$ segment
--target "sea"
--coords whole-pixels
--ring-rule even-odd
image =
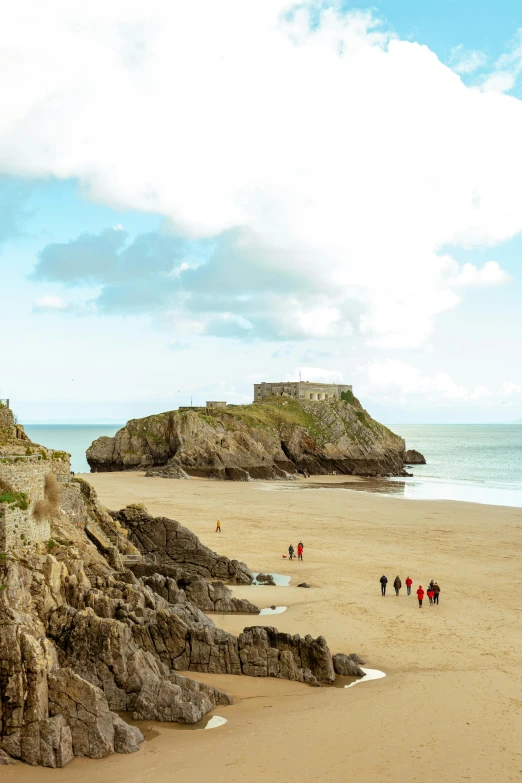
[[[391,496],[412,499],[443,499],[495,505],[522,507],[522,423],[507,424],[387,424],[390,429],[404,438],[408,449],[416,449],[426,456],[427,465],[411,467],[412,478],[369,481],[362,488]],[[101,436],[112,436],[124,425],[43,425],[35,424],[24,427],[28,435],[34,442],[71,453],[71,469],[77,473],[90,472],[85,453],[92,441]]]

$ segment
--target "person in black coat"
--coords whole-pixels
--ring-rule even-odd
[[[382,596],[386,596],[386,586],[388,581],[387,576],[383,574],[380,579],[381,588],[381,592]]]

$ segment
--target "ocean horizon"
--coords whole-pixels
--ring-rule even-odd
[[[410,478],[382,480],[380,490],[383,494],[410,499],[443,499],[505,506],[522,507],[522,421],[508,424],[386,424],[390,429],[404,438],[408,448],[416,449],[426,456],[427,465],[412,466],[409,471],[414,475]],[[34,442],[53,448],[68,451],[71,455],[71,469],[76,473],[86,473],[90,471],[85,454],[92,441],[101,436],[113,436],[124,424],[29,424],[24,429]]]

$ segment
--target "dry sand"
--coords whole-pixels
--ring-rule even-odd
[[[21,783],[46,783],[51,780],[84,783],[163,783],[167,781],[229,783],[257,779],[278,783],[337,781],[402,783],[440,781],[520,781],[522,774],[522,648],[520,554],[522,513],[519,509],[440,501],[412,501],[334,488],[342,479],[330,477],[332,488],[311,488],[313,479],[290,483],[179,481],[117,473],[87,475],[108,508],[119,508],[131,502],[143,501],[153,514],[175,517],[218,552],[246,561],[252,570],[292,574],[291,587],[237,587],[234,592],[262,606],[288,604],[288,611],[275,617],[215,616],[218,625],[235,633],[250,624],[276,625],[282,631],[326,636],[332,652],[358,652],[370,667],[385,670],[387,678],[348,689],[314,688],[278,680],[202,675],[196,677],[226,690],[235,697],[235,705],[217,710],[229,723],[211,731],[182,731],[151,722],[158,735],[144,743],[138,755],[115,755],[99,761],[76,759],[65,770],[32,769],[21,765],[1,771],[1,779]],[[414,589],[434,578],[441,584],[441,605],[419,609],[415,596],[407,597],[405,587],[397,599],[391,585],[396,574],[414,579]],[[301,563],[281,559],[289,544],[303,539],[306,559]],[[390,580],[388,597],[382,599],[378,580],[383,570]],[[309,581],[313,589],[297,589],[298,581]],[[222,520],[222,534],[214,533],[216,518]]]

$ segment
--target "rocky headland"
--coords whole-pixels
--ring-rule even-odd
[[[12,516],[10,496],[0,504],[6,549],[0,555],[0,765],[18,760],[34,765],[63,768],[75,755],[99,758],[112,753],[136,752],[144,736],[117,713],[131,711],[135,719],[196,723],[218,705],[231,704],[229,695],[180,673],[202,672],[288,679],[317,686],[331,684],[338,672],[362,675],[355,661],[332,655],[324,638],[280,633],[274,627],[248,626],[237,636],[219,629],[207,612],[260,613],[251,602],[234,598],[226,583],[251,584],[253,575],[245,564],[215,553],[178,522],[164,517],[154,518],[139,504],[111,513],[101,506],[91,485],[64,472],[58,479],[48,462],[36,477],[17,464],[0,465],[12,479],[18,469],[21,481],[28,481],[25,506]],[[29,523],[37,513],[47,515],[47,528]],[[24,522],[27,533],[20,538],[7,528]],[[34,501],[39,491],[37,480],[42,482],[41,499]]]
[[[286,479],[298,473],[319,474],[337,473],[364,476],[404,476],[405,446],[404,440],[373,419],[354,396],[351,400],[300,401],[281,397],[250,405],[211,409],[177,410],[130,421],[113,437],[102,437],[94,441],[86,453],[92,471],[146,470],[148,475],[170,478],[186,478],[193,476],[234,480],[267,479]]]

